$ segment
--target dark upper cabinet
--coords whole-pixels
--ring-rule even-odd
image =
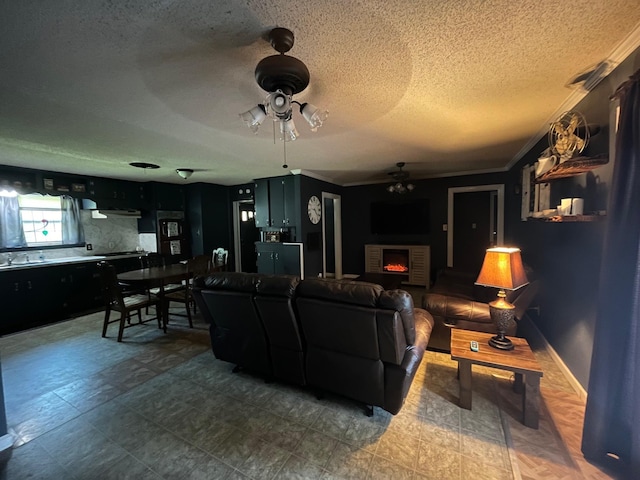
[[[269,197],[270,217],[271,227],[278,228],[286,227],[287,225],[285,215],[285,205],[284,178],[275,178],[269,180]]]
[[[185,188],[181,185],[152,182],[153,196],[153,209],[168,211],[185,211]]]
[[[294,176],[285,176],[256,180],[254,186],[254,192],[256,216],[256,226],[260,228],[284,228],[295,226],[295,213],[296,191]]]
[[[261,228],[269,227],[270,225],[269,187],[269,179],[255,180],[254,189],[255,215],[255,223],[256,227]]]
[[[141,209],[149,208],[150,202],[147,184],[122,180],[103,178],[93,178],[88,180],[86,196],[90,198],[96,202],[100,208],[118,208]]]

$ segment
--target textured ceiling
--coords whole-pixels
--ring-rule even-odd
[[[257,178],[283,174],[283,143],[273,141],[273,130],[268,120],[254,136],[237,116],[265,99],[265,94],[254,81],[254,68],[262,58],[276,53],[264,38],[274,25],[292,29],[297,39],[290,53],[304,62],[312,73],[309,88],[293,98],[328,109],[331,114],[323,127],[313,134],[297,111],[294,116],[301,137],[285,146],[289,168],[302,170],[341,184],[374,182],[385,178],[396,162],[404,161],[413,178],[505,168],[575,92],[564,85],[579,72],[606,59],[639,34],[640,12],[638,0],[587,1],[439,0],[294,1],[107,0],[5,0],[0,18],[0,164],[118,178],[183,182],[173,171],[179,167],[197,170],[188,182],[200,181],[231,185]],[[128,166],[131,161],[155,162],[163,168],[147,172]]]

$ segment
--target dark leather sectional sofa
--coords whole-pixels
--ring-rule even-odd
[[[429,349],[450,352],[450,346],[451,328],[458,328],[496,334],[496,328],[490,317],[488,303],[496,299],[497,289],[474,285],[477,275],[446,268],[438,272],[436,281],[431,289],[423,296],[422,307],[428,310],[433,316],[435,323],[429,344]],[[526,270],[530,283],[524,287],[514,291],[507,292],[507,300],[515,306],[514,320],[506,332],[507,336],[515,336],[517,329],[517,321],[521,320],[537,295],[539,284],[530,268]]]
[[[296,277],[281,275],[265,275],[230,272],[220,272],[194,279],[193,295],[210,327],[212,347],[215,356],[245,369],[273,378],[339,394],[372,406],[378,406],[393,414],[400,410],[427,346],[434,321],[427,311],[414,307],[411,295],[401,290],[385,291],[381,286],[362,282],[315,279],[300,280]]]

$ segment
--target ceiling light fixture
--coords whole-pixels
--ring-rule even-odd
[[[241,114],[241,118],[254,134],[267,117],[271,117],[273,121],[279,123],[280,140],[286,142],[295,140],[299,135],[293,120],[293,104],[298,105],[300,113],[314,132],[321,127],[328,116],[328,112],[308,103],[300,103],[292,99],[294,94],[302,92],[307,86],[309,82],[309,71],[303,62],[294,57],[283,55],[292,48],[294,41],[294,33],[285,28],[274,28],[269,34],[269,39],[272,47],[281,54],[267,57],[261,60],[255,68],[255,78],[260,87],[268,93],[264,103],[260,104]]]
[[[195,170],[191,169],[179,168],[175,170],[177,171],[176,172],[182,179],[186,180],[190,177],[191,177]]]
[[[397,193],[402,194],[413,191],[415,187],[412,183],[404,183],[409,177],[409,173],[402,170],[405,164],[404,162],[399,162],[395,164],[399,169],[398,171],[388,172],[395,182],[387,187],[386,190],[390,193]]]
[[[130,162],[129,165],[136,168],[147,169],[159,169],[160,167],[161,166],[155,164],[143,162]]]

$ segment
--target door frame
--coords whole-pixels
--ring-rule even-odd
[[[497,192],[497,216],[496,229],[497,233],[496,238],[498,246],[502,246],[504,242],[504,194],[505,188],[504,184],[490,184],[488,185],[482,185],[463,187],[449,187],[448,192],[447,246],[447,267],[453,267],[453,251],[454,229],[453,225],[454,221],[454,202],[455,194],[460,193],[465,193],[485,191],[493,191]]]
[[[335,264],[335,270],[334,274],[336,279],[340,279],[343,277],[342,266],[342,240],[341,217],[341,195],[329,193],[323,191],[321,195],[322,211],[322,267],[323,277],[327,279],[326,260],[326,247],[327,243],[325,221],[326,223],[325,199],[332,199],[334,215],[332,220],[334,224],[334,238]]]
[[[232,215],[233,217],[233,233],[234,241],[233,239],[234,247],[234,262],[235,272],[241,272],[242,270],[241,248],[240,227],[240,204],[245,204],[254,203],[254,200],[241,200],[237,201],[233,201]]]

